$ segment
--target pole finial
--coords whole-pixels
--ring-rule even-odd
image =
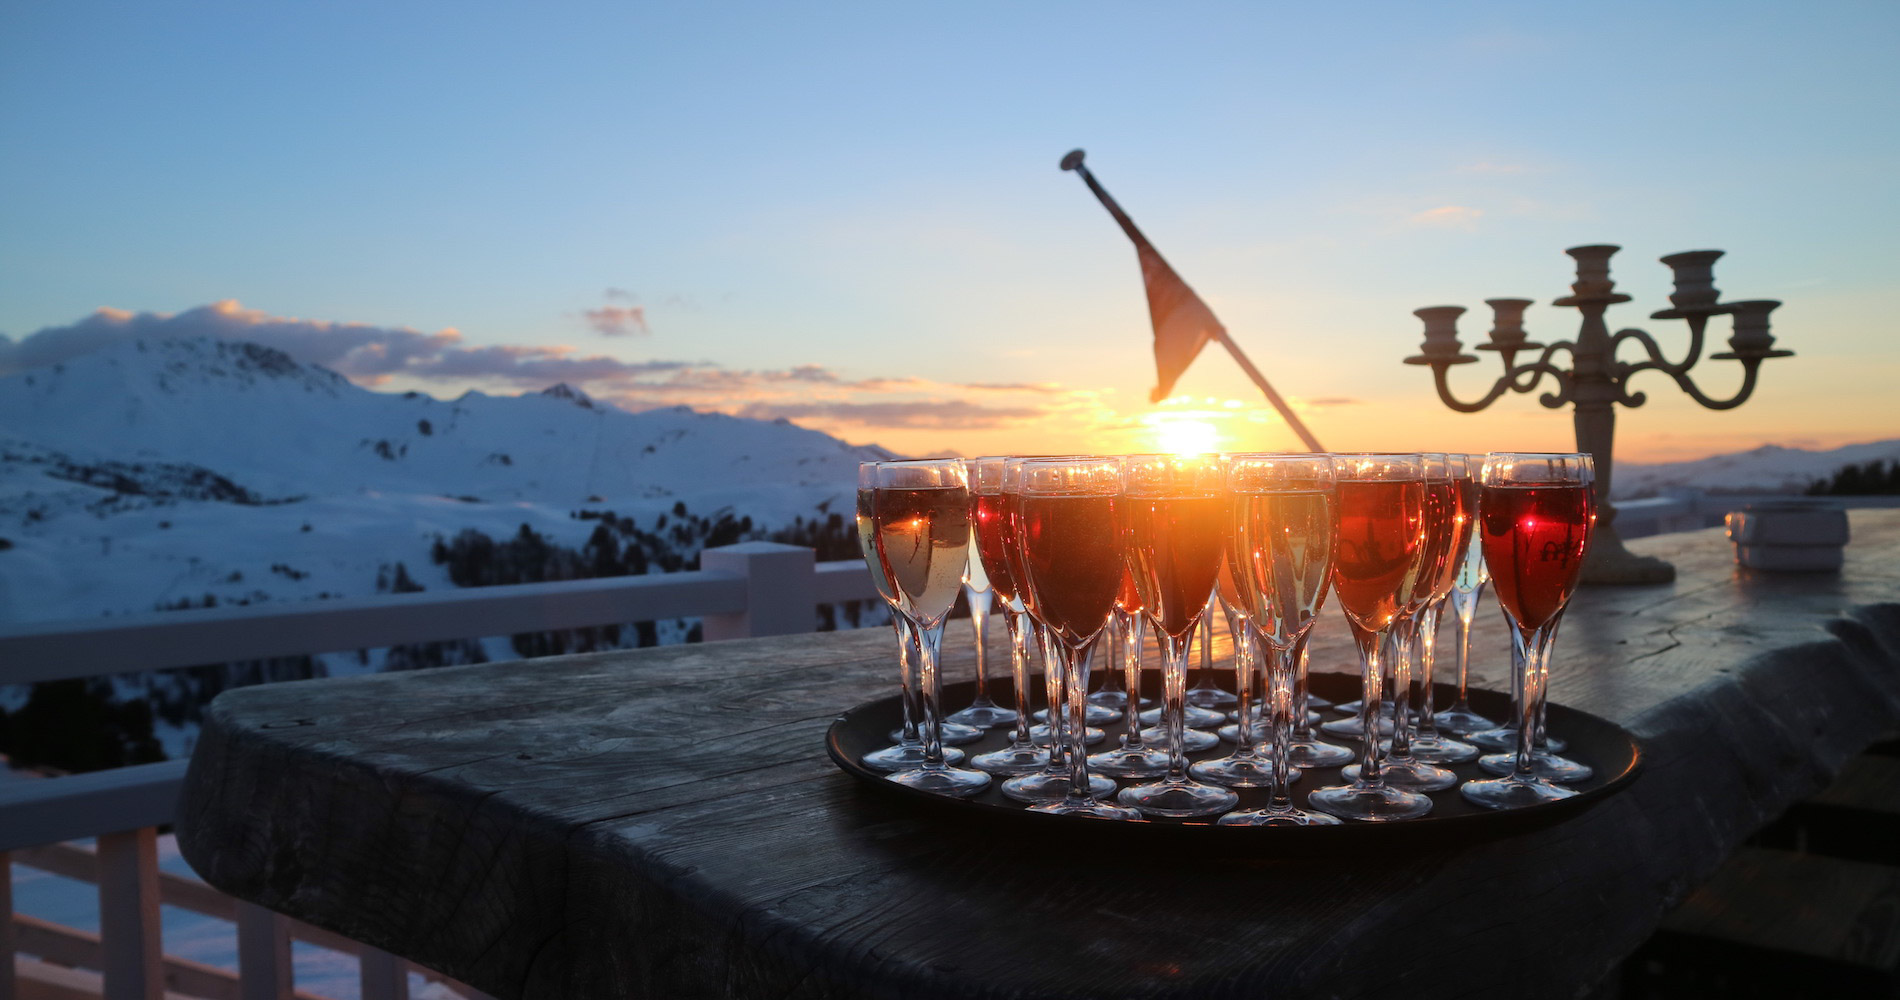
[[[1084,150],[1078,148],[1071,151],[1064,156],[1060,162],[1061,169],[1065,171],[1073,171],[1082,165],[1085,155]]]

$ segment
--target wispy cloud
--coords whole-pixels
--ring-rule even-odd
[[[1468,230],[1474,228],[1478,219],[1484,215],[1483,210],[1473,207],[1457,205],[1445,205],[1414,214],[1408,220],[1412,225],[1442,228],[1451,228]]]
[[[607,305],[598,308],[585,310],[582,315],[588,326],[604,336],[614,337],[636,335],[648,335],[650,331],[643,306],[623,306]]]

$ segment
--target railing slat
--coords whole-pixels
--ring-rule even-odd
[[[361,1000],[409,1000],[407,962],[394,955],[377,949],[365,947],[359,956]]]
[[[39,780],[0,783],[0,813],[8,820],[0,829],[0,850],[10,850],[116,832],[169,824],[174,818],[179,789],[189,761],[180,760]]]
[[[163,990],[156,832],[151,826],[134,830],[103,834],[97,837],[101,874],[99,886],[100,935],[104,956],[104,1000],[160,1000]]]
[[[240,1000],[292,1000],[293,976],[288,918],[262,906],[240,900],[237,904],[237,923]]]

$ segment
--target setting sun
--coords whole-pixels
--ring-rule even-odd
[[[1144,417],[1142,421],[1157,451],[1175,454],[1199,454],[1216,452],[1221,438],[1219,430],[1200,413],[1156,413]]]

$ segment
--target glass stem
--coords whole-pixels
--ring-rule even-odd
[[[916,674],[917,659],[915,631],[910,621],[893,609],[891,616],[891,622],[897,637],[900,654],[900,689],[903,714],[900,743],[904,745],[914,745],[920,742],[919,721],[923,716],[919,699]]]
[[[1464,591],[1455,591],[1453,597],[1454,609],[1458,622],[1458,643],[1456,656],[1457,668],[1457,697],[1454,708],[1459,711],[1469,712],[1467,688],[1468,684],[1470,639],[1478,598],[1483,585],[1479,584],[1477,588],[1469,592],[1469,599]]]
[[[1143,748],[1139,715],[1140,670],[1145,623],[1140,615],[1118,609],[1115,613],[1115,624],[1121,643],[1124,684],[1128,696],[1125,704],[1124,715],[1125,732],[1122,739],[1124,750],[1139,750]]]
[[[993,704],[987,692],[989,677],[987,650],[989,619],[995,594],[990,588],[978,589],[965,584],[964,592],[970,615],[972,628],[975,636],[976,658],[974,706],[987,706]]]
[[[1308,713],[1308,679],[1307,639],[1310,629],[1297,636],[1291,648],[1291,655],[1294,665],[1293,686],[1293,738],[1301,742],[1311,742],[1313,738]]]
[[[1235,644],[1235,664],[1238,719],[1237,723],[1235,756],[1252,756],[1254,752],[1252,697],[1254,675],[1256,668],[1255,660],[1257,648],[1247,616],[1234,614],[1231,609],[1225,609],[1228,616],[1229,629]]]
[[[1166,730],[1166,749],[1169,759],[1168,782],[1186,782],[1185,712],[1186,678],[1190,631],[1178,637],[1162,632],[1159,637],[1164,658],[1163,689],[1164,700],[1163,719]]]
[[[1014,747],[1021,749],[1034,745],[1030,736],[1031,718],[1028,637],[1024,629],[1024,613],[1005,603],[1002,608],[1005,627],[1010,644],[1011,667],[1017,722],[1012,738]]]
[[[1392,629],[1390,648],[1392,672],[1391,697],[1393,701],[1394,731],[1389,759],[1397,761],[1410,761],[1411,726],[1409,705],[1412,699],[1413,655],[1418,633],[1418,621],[1415,615],[1401,618]]]
[[[1280,647],[1269,644],[1263,656],[1268,674],[1267,695],[1271,711],[1271,737],[1273,741],[1272,776],[1269,810],[1279,812],[1292,810],[1289,788],[1291,772],[1288,759],[1292,740],[1294,712],[1298,709],[1294,681],[1298,660],[1303,651],[1304,639],[1303,633],[1292,646]]]
[[[1515,756],[1513,778],[1520,780],[1531,780],[1534,776],[1533,757],[1534,753],[1535,709],[1534,688],[1537,684],[1538,630],[1513,627],[1513,665],[1517,680],[1518,697],[1514,712],[1519,728]]]
[[[1418,718],[1417,733],[1420,738],[1437,741],[1438,733],[1435,718],[1435,643],[1443,601],[1429,605],[1420,611],[1418,623],[1418,650],[1417,667],[1419,678]]]
[[[1083,741],[1087,726],[1088,680],[1097,638],[1091,638],[1078,646],[1063,642],[1061,647],[1064,659],[1063,670],[1068,691],[1067,707],[1069,715],[1069,730],[1075,740],[1068,763],[1070,783],[1067,798],[1072,804],[1090,801],[1086,748]]]
[[[1067,750],[1066,727],[1063,719],[1062,674],[1057,641],[1048,626],[1038,626],[1036,633],[1044,669],[1047,726],[1050,732],[1050,770],[1058,773],[1063,766],[1064,754]]]
[[[1360,640],[1363,673],[1362,682],[1362,714],[1364,747],[1359,780],[1361,787],[1379,788],[1383,787],[1380,721],[1383,709],[1383,650],[1389,630],[1373,633],[1363,633],[1355,626],[1354,630]]]
[[[935,621],[915,624],[923,701],[924,769],[936,769],[945,767],[942,745],[942,687],[939,669],[939,656],[943,631],[943,622],[941,618]]]
[[[1538,681],[1536,695],[1535,728],[1532,744],[1534,753],[1548,753],[1548,739],[1546,729],[1546,720],[1548,703],[1549,667],[1549,650],[1554,647],[1554,640],[1561,618],[1554,619],[1545,627],[1537,663]]]

